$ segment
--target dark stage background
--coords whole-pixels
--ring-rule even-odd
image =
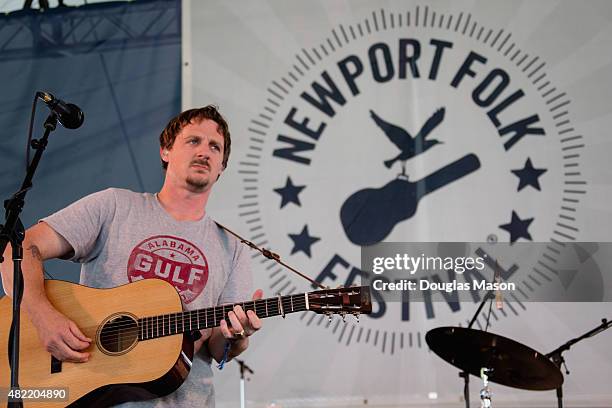
[[[85,124],[75,131],[59,127],[51,136],[22,215],[26,228],[43,217],[90,193],[112,186],[141,191],[156,191],[161,185],[163,175],[159,159],[157,137],[167,121],[180,110],[181,88],[181,2],[171,0],[145,1],[95,4],[73,8],[58,8],[41,12],[37,10],[23,10],[0,16],[0,77],[2,81],[0,103],[0,198],[5,199],[18,189],[25,173],[25,153],[27,130],[33,95],[38,90],[45,90],[68,102],[77,104],[85,113]],[[47,264],[47,273],[51,278],[78,280],[79,265],[53,261]],[[42,124],[48,113],[45,105],[39,102],[33,136],[42,137]]]

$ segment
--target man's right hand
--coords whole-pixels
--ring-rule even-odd
[[[59,234],[43,221],[27,230],[23,244],[23,255],[22,266],[24,278],[24,291],[22,307],[27,313],[37,331],[42,344],[48,352],[61,361],[84,362],[88,360],[90,354],[85,351],[90,345],[91,340],[84,335],[74,322],[54,308],[47,298],[44,287],[43,272],[43,261],[53,258],[69,258],[74,251],[71,245]],[[5,261],[2,265],[2,283],[7,294],[12,294],[13,271],[12,252],[9,244],[4,253]]]
[[[60,361],[79,362],[87,362],[91,354],[85,351],[90,345],[92,340],[83,334],[75,323],[50,305],[47,306],[40,307],[37,311],[30,313],[30,317],[38,332],[39,337],[45,349]]]

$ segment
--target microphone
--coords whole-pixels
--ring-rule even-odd
[[[84,115],[79,107],[71,103],[67,103],[47,92],[39,91],[35,95],[42,100],[52,112],[56,114],[59,122],[64,128],[73,129],[79,128],[83,123],[84,119]]]

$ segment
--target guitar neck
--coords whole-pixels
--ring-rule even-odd
[[[244,302],[169,314],[145,317],[138,319],[139,341],[146,340],[198,330],[202,330],[219,326],[222,320],[228,320],[228,314],[237,305],[241,306],[244,311],[253,310],[259,318],[264,318],[309,310],[308,299],[308,293],[290,295]]]

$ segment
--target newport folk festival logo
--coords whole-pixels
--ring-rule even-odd
[[[290,262],[328,286],[351,285],[364,273],[359,268],[361,247],[382,242],[495,241],[516,242],[551,241],[549,258],[554,255],[556,243],[576,239],[579,230],[575,222],[581,196],[587,192],[580,171],[580,152],[585,143],[570,121],[568,96],[547,74],[545,61],[513,41],[512,34],[501,29],[485,27],[469,13],[447,14],[420,6],[406,10],[377,10],[361,20],[336,26],[321,42],[296,51],[295,62],[287,74],[271,81],[259,113],[249,122],[250,146],[240,165],[244,200],[238,207],[255,243],[273,248]],[[462,323],[472,315],[474,307],[461,311],[459,304],[390,302],[380,300],[369,320],[362,324],[331,322],[317,315],[304,315],[304,324],[327,325],[343,344],[366,342],[385,352],[424,345],[423,334],[411,328],[410,322]],[[271,292],[289,293],[303,288],[303,282],[269,261],[261,261],[268,272]],[[544,284],[551,274],[545,261],[533,259],[529,266],[505,265],[506,278],[522,273],[526,285]],[[517,314],[524,310],[530,291],[524,286],[503,313]]]

